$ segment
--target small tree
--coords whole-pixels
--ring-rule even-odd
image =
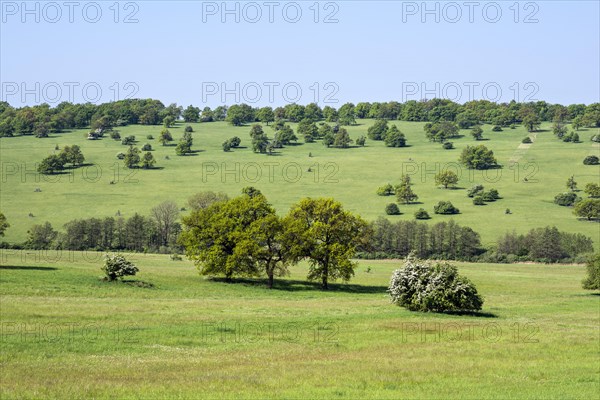
[[[583,164],[586,165],[598,165],[600,162],[600,161],[599,157],[592,155],[591,156],[587,156],[583,161]]]
[[[483,135],[483,130],[480,125],[476,125],[471,131],[471,133],[474,139],[476,140],[480,140],[483,138],[482,133]]]
[[[431,312],[464,311],[474,311],[481,310],[483,303],[483,299],[478,293],[474,284],[465,277],[459,275],[457,268],[447,262],[434,264],[430,262],[415,260],[409,257],[406,261],[403,269],[394,270],[388,290],[392,303],[412,311]]]
[[[154,165],[156,161],[155,161],[154,157],[151,152],[146,152],[142,158],[142,168],[146,169],[150,169],[153,168]]]
[[[574,214],[580,217],[586,218],[589,221],[593,219],[595,220],[600,218],[600,199],[585,199],[576,203],[574,209]]]
[[[600,198],[600,186],[599,184],[591,183],[587,183],[585,187],[584,191],[589,197],[594,198]]]
[[[442,148],[446,150],[449,150],[454,148],[453,143],[454,142],[451,142],[447,141],[442,144]]]
[[[480,194],[484,190],[484,186],[479,184],[470,188],[468,192],[468,197],[474,197]]]
[[[443,185],[446,190],[449,186],[454,186],[458,181],[458,175],[454,172],[450,170],[445,170],[447,171],[442,171],[439,173],[435,175],[435,181],[436,185]]]
[[[160,134],[159,141],[163,146],[166,146],[167,143],[173,141],[173,138],[169,130],[167,129],[163,129]]]
[[[476,205],[485,205],[485,203],[484,198],[480,195],[478,195],[473,198],[473,204]]]
[[[44,174],[52,174],[56,172],[64,169],[64,162],[63,158],[58,155],[51,155],[42,160],[37,169],[39,173]]]
[[[127,260],[124,256],[117,254],[112,255],[108,253],[105,257],[105,263],[101,269],[106,275],[107,281],[113,281],[121,278],[124,276],[132,276],[136,274],[139,270],[133,263]]]
[[[586,266],[587,270],[587,277],[582,283],[583,288],[587,290],[600,290],[600,253],[597,253],[589,259]]]
[[[569,177],[566,183],[566,187],[572,191],[575,191],[577,188],[577,183],[574,179],[574,176],[570,176],[572,177]]]
[[[363,147],[365,146],[366,140],[365,136],[361,136],[356,139],[356,144]]]
[[[397,197],[398,201],[406,204],[410,204],[418,199],[418,195],[415,194],[412,190],[410,181],[410,177],[406,175],[403,175],[401,181],[400,185],[395,188],[395,193]]]
[[[144,144],[144,145],[141,150],[144,151],[152,151],[152,146],[148,143]]]
[[[377,195],[382,196],[387,196],[394,195],[395,191],[393,186],[391,184],[387,184],[383,186],[378,188],[377,191]]]
[[[136,147],[130,146],[124,158],[124,163],[127,168],[134,169],[132,168],[137,168],[140,162],[140,150]]]

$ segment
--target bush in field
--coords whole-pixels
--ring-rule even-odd
[[[600,161],[599,157],[592,155],[593,156],[588,156],[583,160],[583,164],[586,165],[598,165],[600,162]]]
[[[483,193],[484,187],[484,186],[478,184],[469,189],[468,193],[468,197],[474,197],[481,194],[482,191]]]
[[[480,195],[473,197],[473,204],[476,205],[485,205],[485,203],[484,198]]]
[[[399,207],[395,203],[391,203],[386,206],[385,211],[387,215],[399,215],[400,213]]]
[[[434,206],[434,210],[435,214],[457,214],[460,212],[459,209],[454,206],[451,202],[447,201],[441,201],[436,205]]]
[[[447,150],[449,150],[454,148],[453,146],[453,142],[447,142],[443,143],[442,147]]]
[[[554,203],[559,205],[562,206],[571,206],[575,203],[578,198],[577,194],[574,192],[569,192],[565,193],[561,193],[555,196],[554,201]]]
[[[426,219],[430,219],[430,217],[426,210],[425,210],[422,208],[419,209],[419,210],[415,212],[415,219],[421,220]]]
[[[142,151],[152,151],[152,146],[148,143],[147,143],[142,147]]]
[[[465,277],[459,275],[456,267],[448,263],[432,263],[427,261],[415,260],[409,257],[406,261],[403,269],[394,270],[388,290],[392,303],[412,311],[431,312],[464,311],[473,311],[482,310],[483,300],[472,282]]]
[[[583,282],[583,288],[589,290],[600,290],[600,253],[598,253],[588,259],[587,268],[587,272],[588,276],[586,278]]]
[[[523,145],[524,144],[531,144],[532,142],[531,138],[528,136],[526,137],[522,140]]]
[[[132,276],[136,274],[139,270],[134,264],[127,260],[126,260],[124,256],[117,254],[107,254],[105,257],[105,262],[101,270],[106,274],[106,278],[110,281],[113,281],[120,278],[124,276]]]

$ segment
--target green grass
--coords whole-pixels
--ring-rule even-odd
[[[232,284],[201,278],[189,261],[170,261],[167,255],[130,255],[141,269],[135,280],[154,284],[153,289],[100,281],[100,255],[76,253],[48,254],[33,252],[3,251],[0,269],[0,320],[0,398],[24,398],[344,398],[533,399],[596,398],[600,388],[599,349],[599,297],[580,288],[584,273],[583,266],[523,264],[504,265],[459,263],[459,270],[473,281],[486,300],[480,316],[412,313],[390,304],[385,291],[392,270],[401,264],[397,261],[362,261],[350,285],[334,284],[327,293],[304,281],[306,265],[294,267],[290,277],[277,281],[275,290],[267,290],[262,280],[248,280]],[[255,333],[256,324],[264,324],[261,332]]]
[[[0,154],[2,159],[1,208],[11,224],[5,239],[10,242],[24,241],[30,225],[48,220],[59,230],[69,219],[114,216],[118,211],[126,218],[137,212],[147,214],[154,205],[169,198],[184,207],[188,197],[195,192],[206,190],[224,191],[232,196],[239,194],[242,187],[252,185],[263,191],[281,214],[285,214],[291,205],[304,197],[330,196],[342,202],[346,208],[372,220],[385,215],[383,207],[394,198],[376,196],[376,188],[387,183],[397,183],[402,173],[410,172],[415,165],[419,170],[413,175],[414,189],[423,204],[399,205],[403,214],[390,219],[411,219],[418,208],[423,207],[433,215],[433,207],[439,200],[451,200],[462,212],[454,217],[434,215],[430,224],[454,218],[458,223],[470,226],[481,233],[484,244],[493,243],[502,233],[515,229],[519,232],[551,224],[569,232],[580,232],[592,237],[597,248],[600,244],[599,223],[578,221],[570,208],[553,205],[554,195],[567,190],[564,182],[573,174],[580,187],[600,179],[600,166],[583,166],[582,159],[589,154],[600,155],[600,148],[588,139],[599,130],[584,129],[579,132],[582,143],[563,143],[554,137],[546,124],[528,150],[517,150],[527,132],[521,127],[492,133],[490,126],[484,126],[485,141],[475,143],[468,130],[460,131],[465,137],[454,140],[455,150],[443,150],[440,144],[427,142],[421,123],[395,121],[406,135],[410,148],[386,148],[382,142],[368,140],[365,148],[327,149],[320,142],[286,147],[278,156],[254,154],[249,147],[226,153],[221,150],[221,143],[232,136],[240,136],[243,146],[249,146],[249,126],[233,127],[223,123],[193,124],[194,149],[201,150],[193,156],[177,157],[173,146],[162,147],[157,139],[162,126],[129,126],[121,129],[121,136],[135,135],[140,147],[147,142],[153,144],[158,170],[126,170],[115,155],[127,148],[109,137],[96,141],[85,140],[85,130],[56,134],[46,140],[30,137],[0,138]],[[464,190],[446,190],[435,187],[433,176],[436,169],[457,161],[462,148],[474,144],[484,144],[494,151],[503,169],[489,171],[487,183],[483,172],[463,169],[458,187],[466,189],[478,183],[497,188],[504,199],[484,206],[474,206]],[[91,166],[74,170],[69,174],[46,177],[35,174],[35,163],[52,153],[57,143],[60,147],[78,143]],[[358,125],[347,128],[353,138],[364,135],[374,120],[359,120]],[[178,124],[172,131],[176,141],[183,135],[184,124]],[[518,157],[518,164],[511,167],[510,159]],[[152,134],[155,140],[147,141],[147,134]],[[504,213],[506,208],[511,208],[511,216]],[[262,175],[255,179],[257,167]],[[297,170],[302,176],[296,181]],[[208,173],[216,166],[215,174]]]

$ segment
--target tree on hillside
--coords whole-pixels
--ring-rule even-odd
[[[483,138],[482,133],[483,135],[483,130],[480,125],[475,125],[471,131],[471,133],[472,135],[475,140],[480,140]]]
[[[574,176],[570,176],[572,177],[569,177],[566,183],[566,187],[572,191],[575,191],[577,188],[577,183],[574,179]]]
[[[574,210],[574,214],[580,217],[586,218],[589,221],[593,219],[596,220],[600,218],[600,199],[585,199],[575,204]]]
[[[395,192],[397,199],[399,203],[409,204],[416,201],[418,197],[412,190],[411,186],[410,177],[407,175],[403,175],[401,179],[401,183],[395,188]]]
[[[315,199],[306,198],[293,206],[285,219],[289,233],[297,245],[291,251],[294,259],[299,260],[305,257],[309,259],[309,269],[308,280],[321,280],[323,289],[328,289],[329,280],[341,279],[347,282],[354,274],[355,264],[350,260],[354,255],[356,247],[367,240],[369,232],[368,225],[360,218],[343,209],[342,205],[332,199],[323,198]]]
[[[387,120],[377,120],[373,125],[368,128],[367,133],[368,138],[374,140],[384,140],[388,130],[388,124]]]
[[[174,141],[173,140],[173,138],[169,130],[167,129],[163,129],[160,134],[159,141],[164,147],[168,142]]]
[[[265,123],[268,127],[269,123],[269,122],[273,122],[275,119],[274,113],[272,108],[270,107],[262,107],[257,113],[257,118],[260,122]]]
[[[189,105],[183,112],[183,117],[185,122],[190,122],[194,123],[199,122],[200,118],[200,108]]]
[[[37,170],[41,174],[53,174],[64,169],[64,163],[62,158],[58,155],[51,155],[42,160],[42,161],[38,166]]]
[[[353,142],[345,128],[340,128],[338,132],[335,135],[334,139],[333,146],[339,148],[348,148],[352,142]]]
[[[434,123],[429,122],[424,125],[424,129],[426,133],[426,136],[430,141],[442,143],[451,138],[457,137],[459,129],[457,124],[453,122],[449,121],[442,121]]]
[[[124,158],[124,163],[126,167],[131,169],[136,168],[139,166],[140,160],[140,150],[136,147],[130,146]]]
[[[395,125],[391,125],[385,136],[384,142],[387,147],[406,147],[406,140],[404,135]]]
[[[141,160],[142,164],[142,168],[146,169],[150,169],[153,168],[153,167],[156,162],[154,157],[152,153],[148,151],[143,156]]]
[[[446,190],[449,186],[454,186],[458,181],[458,175],[454,172],[449,170],[445,170],[435,175],[435,184],[438,185],[443,185]]]
[[[77,145],[73,145],[71,146],[65,146],[59,155],[61,157],[64,164],[69,163],[74,166],[78,166],[82,164],[85,158],[81,151],[80,147]]]
[[[459,159],[460,162],[468,168],[481,170],[486,169],[493,168],[498,166],[497,161],[492,150],[489,150],[485,145],[471,146],[467,145],[463,150]]]

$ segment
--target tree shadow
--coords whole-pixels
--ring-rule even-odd
[[[326,293],[344,293],[365,294],[386,293],[388,288],[385,286],[373,286],[352,284],[336,283],[329,283],[327,291],[323,289],[321,283],[308,281],[287,279],[275,279],[272,290],[277,291],[293,292],[310,291],[316,291]],[[235,284],[241,284],[247,286],[261,287],[266,288],[267,284],[267,279],[255,278],[233,278],[229,280],[223,277],[210,277],[209,280],[216,282]]]
[[[58,270],[58,268],[52,267],[31,266],[22,266],[4,265],[0,265],[0,270],[26,270],[47,271],[51,271]]]
[[[490,312],[474,311],[446,311],[440,313],[442,314],[458,316],[467,316],[483,318],[497,318],[499,317],[495,314]]]

